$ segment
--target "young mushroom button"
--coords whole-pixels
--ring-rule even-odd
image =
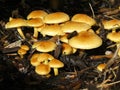
[[[102,72],[103,70],[104,68],[105,70],[106,64],[104,63],[102,63],[97,66],[97,70]]]
[[[20,48],[17,52],[20,56],[22,59],[23,57],[27,52],[26,50]]]
[[[21,47],[19,48],[26,50],[27,52],[30,48],[26,45],[21,45]]]

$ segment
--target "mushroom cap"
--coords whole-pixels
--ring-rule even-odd
[[[120,32],[112,32],[107,34],[107,39],[108,39],[114,42],[120,42]]]
[[[91,26],[90,25],[83,22],[79,22],[69,21],[65,23],[63,23],[65,24],[61,26],[61,28],[63,31],[63,32],[67,33],[71,33],[75,31],[79,33],[79,32],[84,31],[85,31],[91,28]]]
[[[45,40],[43,41],[39,41],[39,43],[37,47],[36,48],[37,51],[44,52],[49,52],[55,50],[55,49],[57,45],[53,42],[49,40]]]
[[[46,60],[51,60],[55,58],[51,55],[47,53],[40,53],[37,60],[40,62],[42,62]]]
[[[34,53],[30,59],[30,62],[32,66],[37,66],[41,63],[38,61],[39,54],[37,53],[35,53],[35,55]]]
[[[31,12],[30,12],[27,17],[27,19],[40,18],[42,19],[47,15],[49,14],[43,10],[35,10]]]
[[[102,63],[97,66],[97,70],[101,71],[102,73],[103,69],[105,69],[106,65],[105,63],[104,63]]]
[[[57,24],[53,25],[46,25],[45,28],[44,26],[40,32],[43,36],[47,36],[45,35],[51,36],[62,35],[66,34],[61,30],[61,26],[59,25],[55,25]]]
[[[45,23],[50,24],[62,23],[68,21],[70,19],[69,15],[63,12],[53,12],[55,13],[51,13],[46,16],[45,15],[44,21]]]
[[[62,43],[62,54],[64,55],[68,55],[73,53],[73,49],[70,45],[66,43]]]
[[[51,70],[49,65],[43,64],[42,63],[40,64],[39,65],[35,67],[35,72],[40,75],[45,75],[49,74]]]
[[[64,67],[64,63],[57,59],[53,59],[48,63],[50,67],[55,68],[59,68]]]
[[[111,29],[120,27],[120,20],[114,19],[112,20],[103,20],[102,23],[104,27],[104,29],[110,30]]]
[[[71,40],[70,38],[68,42],[72,47],[80,49],[93,49],[98,47],[102,45],[102,39],[96,34],[92,32],[85,31],[81,31],[78,35],[71,38]]]
[[[17,52],[18,52],[19,55],[24,55],[28,52],[25,50],[20,48]]]
[[[41,41],[37,41],[33,43],[32,48],[35,48],[39,46],[39,42]]]
[[[34,19],[27,20],[27,26],[32,27],[38,27],[43,25],[44,23],[42,19],[40,18],[32,18]]]
[[[91,26],[95,24],[96,22],[94,19],[86,14],[77,14],[73,15],[73,17],[71,19],[71,21],[79,22],[83,22],[90,25]]]
[[[19,18],[13,18],[13,19],[6,23],[5,27],[6,29],[10,28],[14,28],[18,27],[27,26],[26,21],[25,19]]]
[[[26,45],[21,45],[21,47],[19,48],[26,50],[27,52],[30,48]]]

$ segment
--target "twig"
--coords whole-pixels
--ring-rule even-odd
[[[118,81],[107,84],[104,84],[110,80],[107,80],[101,84],[96,87],[98,88],[103,87],[107,87],[115,84],[120,83],[120,80]]]
[[[116,50],[112,58],[108,61],[106,66],[105,69],[107,69],[114,63],[116,56],[117,58],[118,51],[120,48],[120,43]]]
[[[120,12],[120,9],[116,9],[112,11],[109,11],[102,14],[106,15],[111,15],[116,14]]]
[[[2,49],[2,53],[10,53],[17,52],[17,50],[21,47],[16,47],[12,48],[4,48]]]
[[[97,85],[97,88],[103,87],[101,88],[105,87],[107,82],[112,81],[109,79],[105,80],[101,83],[102,84]]]
[[[93,9],[91,3],[89,3],[90,9],[91,9],[93,18],[95,18],[94,10]]]

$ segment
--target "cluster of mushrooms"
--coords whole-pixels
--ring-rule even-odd
[[[71,17],[67,14],[63,12],[58,12],[48,13],[42,10],[34,10],[28,14],[27,19],[19,18],[11,18],[10,17],[9,22],[6,23],[5,28],[8,29],[12,28],[16,28],[23,40],[26,39],[21,27],[33,27],[34,29],[33,37],[34,41],[34,42],[31,48],[36,50],[36,51],[40,53],[34,53],[31,58],[30,61],[30,62],[34,67],[35,65],[35,72],[40,75],[46,75],[50,73],[52,67],[54,70],[54,74],[57,75],[58,75],[58,68],[64,67],[64,63],[59,60],[50,54],[48,53],[54,51],[58,45],[59,44],[61,44],[62,48],[62,55],[68,55],[76,53],[77,50],[88,50],[100,47],[101,46],[103,42],[101,37],[98,34],[98,32],[95,32],[91,27],[96,24],[96,20],[91,17],[85,14],[79,14],[81,13],[76,14]],[[107,35],[106,38],[114,42],[119,43],[120,39],[120,32],[116,32],[116,28],[118,28],[120,24],[120,21],[116,19],[112,19],[114,20],[103,20],[102,23],[104,27],[105,30],[112,30],[112,32]],[[38,36],[40,32],[41,35],[42,34],[43,37],[49,36],[52,38],[48,40],[39,40]],[[106,64],[102,64],[97,68],[101,71],[103,70]],[[68,37],[72,32],[77,32],[77,34],[68,39]],[[27,50],[29,50],[28,47]],[[22,56],[21,56],[22,58],[24,57]],[[57,37],[57,41],[56,39]]]

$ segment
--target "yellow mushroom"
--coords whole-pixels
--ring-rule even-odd
[[[52,69],[53,67],[54,73],[55,76],[59,74],[58,69],[64,67],[64,63],[57,59],[52,59],[48,64]]]

